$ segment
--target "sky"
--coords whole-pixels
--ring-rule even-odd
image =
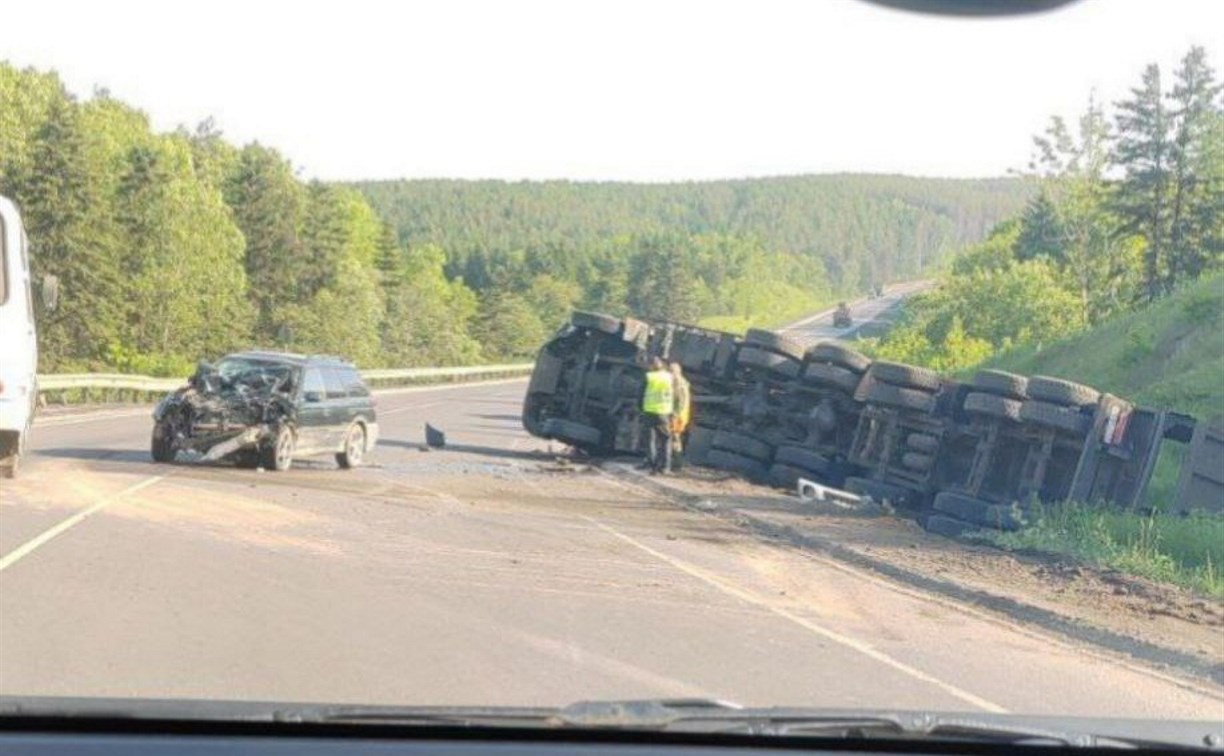
[[[1032,138],[1055,113],[1074,118],[1094,89],[1106,102],[1123,98],[1150,61],[1170,73],[1191,44],[1203,45],[1217,71],[1224,67],[1224,0],[1084,0],[1057,12],[1009,19],[954,19],[920,16],[850,0],[435,0],[431,2],[269,2],[214,0],[204,3],[40,0],[7,4],[0,16],[0,61],[58,71],[71,91],[84,98],[99,87],[148,113],[156,129],[213,119],[231,142],[259,141],[283,151],[306,178],[333,180],[427,177],[663,181],[829,172],[876,172],[966,177],[1003,175],[1028,163]]]

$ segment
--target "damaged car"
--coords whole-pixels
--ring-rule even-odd
[[[203,462],[230,460],[239,466],[287,471],[295,458],[332,454],[340,468],[357,467],[374,447],[379,432],[371,392],[353,365],[333,356],[308,356],[277,352],[245,352],[228,356],[213,364],[201,363],[186,385],[164,398],[155,409],[150,452],[155,463],[173,463],[181,453],[187,458]]]

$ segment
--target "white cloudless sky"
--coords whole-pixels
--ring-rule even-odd
[[[1148,62],[1160,63],[1167,78],[1190,44],[1204,45],[1216,70],[1224,66],[1224,0],[1088,0],[1049,14],[993,20],[923,17],[849,0],[479,0],[296,2],[213,0],[204,3],[24,0],[0,8],[0,61],[58,71],[74,93],[87,97],[98,86],[146,112],[159,130],[212,117],[232,142],[260,141],[282,150],[306,176],[328,179],[419,177],[555,178],[650,181],[852,171],[948,176],[996,176],[1026,164],[1032,139],[1052,114],[1076,115],[1094,89],[1108,102],[1124,97]]]

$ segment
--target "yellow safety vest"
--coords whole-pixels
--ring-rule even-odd
[[[642,411],[653,415],[669,416],[673,413],[674,399],[673,375],[667,370],[655,370],[646,373],[646,385],[642,403]]]

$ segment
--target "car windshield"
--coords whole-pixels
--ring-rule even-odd
[[[220,0],[178,8],[131,0],[9,2],[0,16],[0,260],[0,296],[22,305],[0,327],[0,713],[77,708],[161,716],[187,701],[212,702],[191,716],[242,716],[246,703],[278,721],[388,721],[411,707],[483,707],[468,723],[703,728],[760,735],[829,729],[834,710],[857,717],[838,734],[953,733],[998,738],[1000,726],[1095,734],[1105,719],[1139,738],[1191,721],[1196,743],[1224,728],[1224,10],[1222,0],[781,0],[348,2],[324,8]],[[785,707],[805,723],[775,721],[770,707]]]

